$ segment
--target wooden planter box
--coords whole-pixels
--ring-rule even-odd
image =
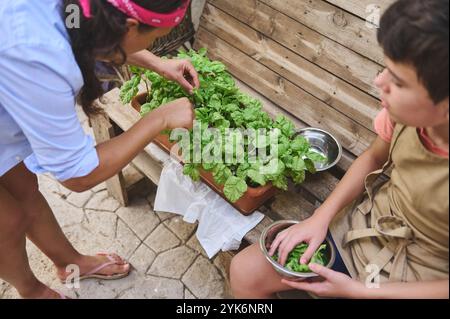
[[[213,174],[201,169],[200,172],[201,180],[222,197],[226,200],[241,213],[244,215],[249,215],[251,214],[260,207],[269,199],[273,197],[277,192],[277,188],[270,183],[264,186],[255,188],[249,186],[247,192],[235,203],[230,202],[225,196],[223,190],[225,186],[217,184],[214,180]],[[160,134],[152,141],[170,155],[172,148],[177,144],[170,142],[168,135]],[[132,100],[131,105],[136,111],[140,112],[141,106],[145,101],[147,93],[144,93],[137,96]],[[179,155],[177,160],[183,161]]]

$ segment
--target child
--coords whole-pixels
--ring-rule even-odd
[[[376,78],[376,84],[380,91],[383,109],[375,120],[375,127],[378,137],[368,150],[355,161],[335,190],[311,218],[282,232],[275,240],[270,250],[271,256],[278,250],[280,263],[285,264],[289,252],[301,242],[309,243],[309,248],[299,262],[307,263],[326,236],[329,227],[346,269],[329,269],[312,263],[309,267],[323,278],[322,282],[291,282],[281,278],[265,259],[257,245],[250,246],[235,257],[231,266],[231,286],[236,298],[271,298],[275,293],[295,288],[323,297],[370,298],[449,298],[448,270],[449,210],[449,163],[448,159],[449,137],[449,50],[449,0],[400,0],[389,8],[382,18],[377,38],[386,55],[386,69]],[[378,181],[378,176],[392,168],[391,176],[388,181]],[[378,283],[378,289],[370,289],[370,285]]]

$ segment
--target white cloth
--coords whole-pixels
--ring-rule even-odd
[[[225,251],[238,249],[245,234],[258,225],[265,216],[258,211],[249,216],[245,216],[240,213],[231,205],[206,185],[201,182],[194,182],[188,177],[184,175],[182,165],[172,159],[165,162],[160,180],[154,206],[155,211],[175,213],[184,216],[184,221],[191,223],[199,222],[199,224],[196,235],[199,241],[209,258],[214,257],[220,250]]]

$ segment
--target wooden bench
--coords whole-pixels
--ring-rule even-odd
[[[358,156],[369,146],[376,136],[371,123],[379,110],[379,96],[373,80],[383,68],[383,55],[376,42],[376,28],[364,20],[366,16],[373,13],[365,11],[371,3],[378,3],[384,10],[393,0],[243,0],[208,0],[204,11],[194,46],[197,49],[204,47],[208,48],[210,57],[224,62],[243,90],[262,100],[266,111],[271,115],[284,114],[294,122],[297,127],[318,127],[330,132],[339,139],[344,149],[344,155],[337,167],[329,171],[309,176],[304,184],[279,194],[260,209],[266,216],[260,224],[245,236],[248,243],[257,243],[262,230],[275,220],[286,219],[302,220],[310,216],[314,211],[329,195],[353,161]],[[140,119],[139,114],[129,106],[123,106],[119,100],[117,89],[107,94],[100,104],[105,110],[108,118],[98,117],[92,121],[98,143],[115,135],[114,125],[125,131]],[[151,144],[132,162],[135,167],[157,185],[166,154]],[[125,177],[120,174],[107,182],[111,194],[126,205]]]

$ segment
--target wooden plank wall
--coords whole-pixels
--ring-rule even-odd
[[[211,58],[223,61],[233,75],[279,107],[281,113],[287,113],[299,120],[302,125],[319,127],[331,132],[340,140],[346,151],[340,166],[346,170],[354,158],[359,155],[368,147],[375,137],[372,122],[379,109],[378,91],[373,83],[374,79],[383,68],[383,54],[376,41],[376,28],[370,27],[364,18],[370,14],[365,10],[369,4],[377,4],[383,11],[394,0],[208,0],[201,21],[194,48],[207,47]]]

